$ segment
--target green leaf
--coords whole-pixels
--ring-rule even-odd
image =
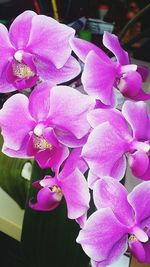
[[[21,174],[23,168],[25,164],[25,163],[29,162],[33,163],[33,160],[25,159],[12,158],[8,157],[1,152],[0,153],[0,187],[10,195],[18,204],[21,208],[25,208],[26,199],[29,185],[29,181],[23,178]],[[0,152],[2,147],[3,141],[2,137],[0,134]]]

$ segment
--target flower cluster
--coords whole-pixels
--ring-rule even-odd
[[[11,157],[25,158],[33,157],[42,169],[49,168],[53,171],[54,176],[46,176],[41,180],[34,182],[33,186],[39,189],[36,202],[29,201],[30,207],[37,210],[50,211],[58,207],[64,197],[67,206],[68,218],[75,219],[82,229],[78,235],[77,242],[81,244],[85,252],[91,259],[92,267],[104,267],[114,262],[129,248],[139,261],[150,263],[150,128],[150,119],[145,100],[150,100],[150,95],[142,90],[143,74],[143,69],[130,63],[127,52],[123,50],[116,36],[107,32],[103,35],[103,45],[114,54],[113,58],[108,57],[100,48],[86,41],[76,38],[74,30],[67,26],[59,23],[52,18],[37,14],[31,11],[26,11],[17,17],[10,27],[9,32],[1,23],[0,28],[0,93],[15,92],[4,104],[0,112],[0,126],[4,141],[2,149],[3,153]],[[124,177],[127,163],[135,176],[145,181],[138,185],[129,195],[120,180]],[[81,81],[84,89],[84,93],[63,84],[80,75],[81,69],[77,56],[84,66],[81,76]],[[90,190],[92,190],[96,211],[87,219],[87,213],[90,201]],[[117,110],[117,102],[116,93],[117,89],[122,94],[125,100],[121,110]],[[86,181],[84,174],[88,169],[88,176]],[[27,88],[30,93],[25,94]]]

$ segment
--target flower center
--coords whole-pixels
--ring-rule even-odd
[[[20,63],[18,62],[12,65],[14,75],[18,77],[19,78],[23,79],[24,78],[30,78],[34,76],[35,74],[31,69],[30,67],[23,63]]]
[[[56,185],[55,185],[51,187],[51,191],[53,192],[60,193],[61,191],[60,187]]]
[[[133,141],[131,144],[131,148],[133,151],[134,152],[136,150],[140,150],[144,152],[148,155],[150,154],[150,146],[149,141],[142,142],[140,141]]]
[[[61,201],[61,200],[63,196],[62,192],[60,187],[56,185],[55,185],[51,187],[51,191],[55,193],[56,193],[55,197],[57,201]]]
[[[148,241],[149,238],[147,234],[144,229],[141,228],[137,226],[134,226],[132,229],[131,236],[130,234],[129,240],[131,241],[135,241],[137,240],[144,243]]]
[[[41,137],[37,136],[34,136],[33,141],[35,150],[36,149],[43,150],[44,149],[48,149],[52,150],[53,146],[46,141],[41,135]]]
[[[130,234],[129,240],[132,241],[137,241],[137,240],[136,236],[132,234],[131,236]]]

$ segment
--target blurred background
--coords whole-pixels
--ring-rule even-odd
[[[8,27],[11,23],[15,17],[25,10],[30,9],[35,11],[39,14],[43,14],[51,16],[64,23],[69,24],[74,27],[81,38],[87,39],[101,46],[101,36],[104,30],[107,30],[116,34],[119,35],[121,31],[127,22],[131,20],[134,16],[138,14],[142,8],[146,7],[146,5],[150,4],[150,0],[20,0],[0,0],[0,22],[4,24]],[[128,30],[121,40],[124,45],[126,49],[130,50],[135,58],[150,61],[150,55],[149,51],[150,45],[150,28],[149,24],[150,8],[149,11],[138,21]],[[141,37],[131,45],[127,45],[130,44],[130,40],[137,36]]]
[[[150,0],[20,0],[0,0],[0,22],[4,24],[8,27],[11,23],[15,17],[25,10],[30,9],[35,11],[39,14],[43,14],[51,16],[64,23],[69,24],[74,27],[81,38],[87,39],[101,46],[101,36],[104,30],[107,30],[114,33],[118,35],[121,31],[127,22],[131,20],[134,16],[140,12],[140,10],[150,3]],[[150,45],[150,28],[149,24],[150,9],[146,14],[129,29],[126,33],[121,40],[124,45],[126,49],[130,50],[135,58],[143,60],[150,61],[150,55],[149,51]],[[128,44],[132,38],[137,37],[135,36],[140,36],[140,39],[131,45]]]

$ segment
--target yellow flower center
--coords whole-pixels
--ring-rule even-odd
[[[34,144],[34,148],[37,149],[43,149],[41,150],[45,149],[49,149],[52,150],[52,147],[54,147],[50,144],[42,137],[35,136],[33,140]]]
[[[61,191],[60,187],[59,187],[55,185],[55,187],[54,185],[51,189],[51,191],[56,193],[60,193]]]
[[[51,187],[51,191],[55,193],[56,193],[55,197],[57,201],[61,201],[61,200],[63,196],[61,189],[59,186],[55,185],[56,186]]]
[[[13,67],[12,65],[14,75],[18,77],[19,78],[23,79],[24,78],[30,78],[34,76],[35,74],[31,69],[30,67],[25,64],[21,63],[15,63],[17,64],[13,64]]]
[[[132,234],[131,236],[130,234],[129,240],[132,241],[136,241],[137,240],[136,236]]]

